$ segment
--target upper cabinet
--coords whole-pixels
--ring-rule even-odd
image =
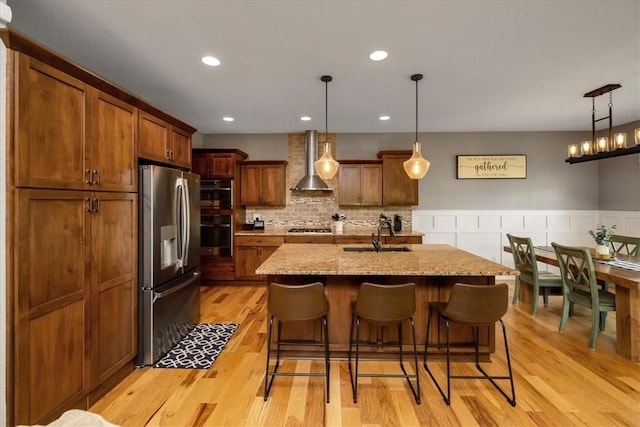
[[[20,187],[83,189],[132,192],[137,190],[137,153],[136,148],[137,108],[102,92],[64,73],[22,53],[16,53],[18,68],[14,100],[17,126],[15,135],[16,159],[16,185]]]
[[[241,204],[247,206],[284,206],[286,203],[286,184],[285,186],[286,167],[287,161],[246,161],[241,163]]]
[[[139,116],[139,156],[145,159],[187,169],[191,169],[191,134],[184,131],[151,114],[142,111]]]
[[[237,177],[237,162],[241,161],[247,158],[247,154],[238,149],[194,149],[192,153],[192,171],[198,174],[203,178],[220,179],[218,178],[233,179]]]
[[[376,161],[340,161],[339,178],[339,205],[348,206],[378,206],[382,205],[382,165]]]
[[[382,159],[382,202],[384,206],[401,206],[418,205],[418,180],[410,179],[404,169],[403,162],[409,159],[412,154],[412,150],[391,150],[387,151],[379,151],[378,158]]]

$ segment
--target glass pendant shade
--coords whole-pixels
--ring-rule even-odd
[[[418,141],[414,141],[413,146],[413,152],[411,158],[405,161],[403,164],[404,169],[408,176],[412,179],[420,179],[424,177],[428,171],[430,166],[431,162],[424,158],[421,153],[421,143]]]
[[[330,151],[330,143],[325,142],[325,149],[323,154],[321,158],[314,162],[315,169],[317,173],[321,178],[325,180],[329,180],[333,178],[337,172],[339,167],[339,163],[332,158]]]

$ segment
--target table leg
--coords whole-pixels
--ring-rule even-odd
[[[640,296],[637,288],[632,289],[620,286],[615,286],[616,312],[616,350],[618,354],[632,361],[640,361]]]

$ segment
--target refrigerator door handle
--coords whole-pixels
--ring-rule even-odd
[[[200,275],[198,271],[194,272],[192,277],[178,285],[167,290],[162,292],[154,292],[153,300],[154,304],[157,299],[163,298],[176,292],[190,285],[198,279]]]
[[[177,264],[180,269],[186,265],[187,250],[186,241],[186,235],[189,230],[184,228],[186,223],[185,216],[185,212],[189,209],[185,205],[186,180],[179,178],[176,181],[176,196],[177,200],[176,207],[176,215],[178,219],[178,255]]]
[[[189,256],[191,221],[190,203],[189,194],[189,188],[187,179],[183,178],[183,189],[182,193],[183,199],[183,219],[182,223],[183,229],[183,262],[183,266],[187,265],[189,261]]]

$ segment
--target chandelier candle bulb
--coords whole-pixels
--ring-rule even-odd
[[[615,149],[623,149],[627,147],[626,140],[627,138],[626,133],[616,133],[614,136],[614,141]]]
[[[592,153],[591,150],[591,141],[590,141],[586,140],[588,141],[583,141],[581,144],[581,154],[584,155],[589,155]]]
[[[596,146],[597,152],[603,152],[608,151],[608,138],[606,137],[599,137],[597,140]]]
[[[576,157],[578,152],[578,145],[576,144],[570,144],[568,147],[568,156],[572,158]]]

